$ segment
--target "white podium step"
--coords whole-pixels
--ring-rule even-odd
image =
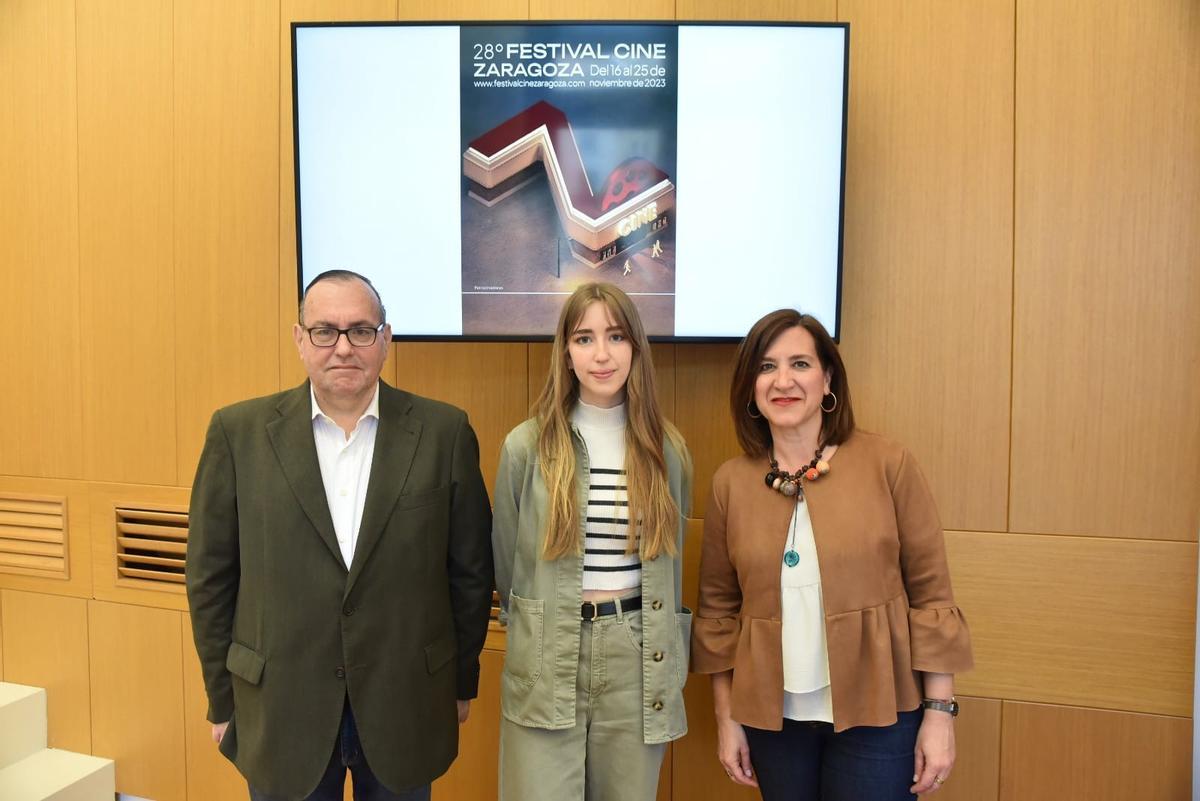
[[[47,742],[47,725],[46,694],[43,689],[10,683],[0,682],[0,768],[22,760],[46,748]],[[7,796],[0,792],[0,799],[7,801]]]
[[[0,769],[0,799],[7,801],[111,801],[115,796],[115,768],[111,760],[54,749],[44,749],[20,761]]]

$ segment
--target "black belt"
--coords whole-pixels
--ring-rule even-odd
[[[600,617],[612,616],[618,613],[617,601],[609,601],[598,604],[590,602],[583,602],[581,609],[581,616],[583,620],[590,621]],[[642,599],[639,595],[632,598],[620,599],[620,610],[624,613],[639,610],[642,605]]]

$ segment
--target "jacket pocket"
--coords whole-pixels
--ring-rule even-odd
[[[533,686],[540,678],[542,667],[544,600],[534,600],[522,598],[514,593],[510,593],[505,663],[504,670],[510,677],[527,686]]]
[[[395,508],[396,511],[412,510],[440,502],[444,504],[449,500],[449,484],[436,489],[409,494],[402,494],[398,497]]]
[[[446,637],[430,644],[425,647],[426,664],[428,673],[432,675],[437,672],[454,658],[457,648],[455,639],[451,637]]]
[[[251,684],[256,685],[260,683],[265,664],[265,659],[255,651],[235,641],[230,646],[227,653],[226,666],[228,671]]]
[[[681,689],[686,683],[688,673],[693,613],[685,607],[681,611],[675,614],[676,624],[675,663],[677,684]]]

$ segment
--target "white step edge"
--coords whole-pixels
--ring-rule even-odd
[[[0,682],[0,768],[17,762],[46,748],[47,742],[47,711],[45,690],[18,684]],[[7,801],[7,797],[0,793],[0,799]]]
[[[0,769],[0,799],[7,801],[112,801],[115,796],[115,768],[112,760],[55,749],[45,749],[19,762]]]

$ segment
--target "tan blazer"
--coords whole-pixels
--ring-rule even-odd
[[[194,636],[202,666],[212,722],[232,721],[220,747],[256,789],[274,797],[298,800],[313,790],[330,760],[347,695],[352,705],[364,753],[380,782],[395,792],[427,783],[445,771],[456,755],[458,728],[455,700],[475,697],[493,584],[488,498],[479,469],[477,440],[462,410],[380,384],[380,422],[353,564],[344,564],[329,512],[312,432],[310,391],[307,382],[296,389],[220,409],[212,418],[192,492],[186,576]]]
[[[805,484],[822,582],[835,731],[859,725],[884,726],[897,721],[897,712],[917,708],[923,696],[917,671],[957,673],[973,666],[968,628],[953,599],[942,532],[932,497],[915,461],[905,448],[876,435],[856,431],[834,454],[829,475]],[[781,632],[781,568],[794,501],[764,486],[767,461],[742,456],[724,463],[714,476],[712,498],[705,521],[700,573],[700,594],[693,633],[692,670],[710,674],[733,669],[731,709],[734,720],[759,729],[782,729],[783,683]]]

